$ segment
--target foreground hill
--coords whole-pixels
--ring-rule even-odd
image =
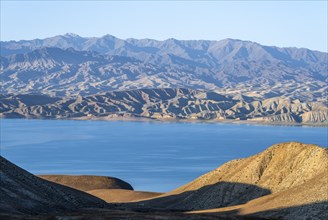
[[[92,94],[114,90],[121,90],[147,88],[181,87],[193,89],[202,89],[211,90],[216,89],[234,94],[241,92],[247,95],[254,95],[261,98],[268,98],[276,96],[283,96],[304,101],[325,101],[324,94],[327,90],[327,53],[296,48],[282,48],[261,45],[255,42],[227,39],[219,41],[197,40],[182,40],[170,39],[163,41],[159,41],[148,39],[139,40],[135,39],[122,40],[109,35],[98,38],[84,38],[76,35],[68,34],[62,36],[26,41],[17,41],[1,42],[1,69],[0,92],[4,94],[12,93],[17,94],[35,93],[56,96],[70,96]]]
[[[262,152],[250,157],[231,161],[185,185],[171,192],[162,195],[155,193],[135,192],[131,190],[115,189],[98,189],[87,191],[92,194],[112,202],[121,202],[104,208],[104,202],[82,192],[40,179],[17,167],[1,157],[0,216],[6,219],[132,219],[227,219],[285,219],[289,220],[302,219],[327,219],[328,197],[328,149],[313,145],[294,142],[275,144]],[[74,187],[82,187],[78,183],[74,183]],[[21,215],[14,216],[7,213],[15,213]],[[84,189],[93,188],[91,180],[90,186]],[[66,176],[60,176],[61,181]],[[100,177],[100,181],[105,181]],[[102,185],[99,187],[109,187]]]
[[[246,203],[246,204],[222,208],[208,210],[196,211],[191,213],[233,213],[241,215],[248,215],[265,217],[269,218],[296,219],[300,219],[304,217],[308,217],[311,219],[327,219],[328,215],[326,211],[328,208],[328,165],[326,171],[301,184],[291,188],[275,193],[257,198]]]
[[[249,215],[278,218],[280,215],[284,219],[298,219],[302,218],[321,219],[325,219],[328,215],[324,210],[328,207],[328,149],[319,147],[315,145],[304,144],[295,142],[274,145],[259,154],[243,159],[233,160],[185,185],[171,192],[154,199],[137,204],[144,207],[160,208],[180,210],[204,210],[202,211],[195,211],[191,213],[233,213],[243,215]]]
[[[18,167],[2,157],[0,157],[0,219],[12,220],[25,219],[23,220],[50,219],[64,219],[68,220],[85,219],[95,219],[104,220],[111,219],[115,220],[128,219],[142,220],[149,219],[175,219],[179,220],[202,219],[218,219],[217,215],[213,216],[208,214],[187,214],[179,212],[144,210],[119,209],[112,205],[106,203],[102,200],[84,192],[68,187],[39,178]],[[146,199],[158,195],[155,193],[144,193],[140,192],[130,193],[126,191],[134,192],[131,190],[116,191],[113,188],[114,192],[109,195],[110,197],[117,196],[113,199],[126,200],[130,201],[135,200]],[[223,214],[219,219],[230,220],[239,220],[246,219],[233,215],[227,215]],[[90,190],[96,194],[108,194],[108,189],[104,191],[100,190]],[[103,181],[101,177],[99,178],[91,178],[92,180],[97,179]],[[89,182],[91,185],[86,188],[91,188],[94,186]],[[78,186],[77,182],[74,186]],[[90,180],[89,176],[87,179]]]
[[[95,196],[107,202],[112,203],[118,203],[136,201],[144,200],[148,199],[162,195],[162,193],[148,192],[138,191],[134,191],[132,186],[128,183],[124,181],[113,177],[99,176],[81,175],[83,176],[67,175],[37,175],[41,178],[52,182],[70,187],[79,190],[83,191],[87,193]]]
[[[183,89],[146,89],[109,92],[97,95],[73,98],[58,98],[39,95],[4,95],[0,96],[0,116],[7,118],[46,118],[69,119],[104,119],[102,120],[139,118],[169,120],[183,119],[194,120],[224,120],[228,119],[233,120],[245,120],[259,122],[321,124],[327,123],[328,113],[328,109],[325,104],[318,102],[302,102],[297,99],[284,98],[280,97],[265,99],[257,99],[253,97],[248,97],[240,94],[234,96],[222,94],[218,92]]]
[[[117,178],[112,177],[100,176],[96,176],[84,175],[80,176],[64,175],[39,175],[40,178],[53,182],[73,188],[83,191],[87,191],[101,189],[118,189],[133,190],[133,187],[128,183],[124,181]]]
[[[107,205],[104,201],[88,194],[71,188],[47,181],[37,177],[18,167],[4,158],[0,156],[0,199],[0,213],[25,214],[37,214],[55,212],[74,211],[85,208],[102,208]]]

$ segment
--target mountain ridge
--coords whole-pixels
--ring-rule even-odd
[[[219,40],[217,39],[185,39],[169,38],[161,40],[156,39],[152,38],[137,38],[131,37],[123,39],[110,34],[106,34],[101,36],[97,36],[85,37],[78,34],[72,33],[66,33],[64,34],[58,34],[58,35],[41,38],[26,39],[14,40],[10,40],[0,41],[3,43],[16,43],[18,44],[21,43],[38,42],[47,41],[45,40],[52,41],[52,39],[60,38],[59,39],[65,38],[68,39],[86,39],[84,40],[93,39],[103,39],[105,38],[110,39],[114,39],[131,42],[138,41],[142,42],[143,41],[153,42],[174,41],[185,41],[206,42],[210,42],[231,41],[241,41],[251,43],[253,43],[265,46],[272,47],[291,49],[304,49],[322,53],[326,53],[328,52],[317,50],[311,49],[304,47],[286,46],[282,46],[268,45],[260,43],[250,40],[246,40],[234,38],[224,38]]]
[[[328,89],[327,82],[327,64],[325,54],[321,57],[314,57],[322,61],[305,61],[297,60],[291,61],[282,57],[280,61],[268,60],[256,51],[252,52],[253,61],[249,59],[234,57],[245,52],[237,51],[217,59],[205,54],[202,59],[186,57],[186,55],[166,53],[155,55],[149,53],[153,61],[138,55],[134,56],[123,52],[104,54],[92,51],[78,51],[72,48],[65,49],[55,48],[40,48],[25,54],[17,54],[1,57],[1,75],[0,82],[2,94],[14,93],[19,94],[37,93],[55,96],[72,96],[101,93],[107,91],[148,88],[183,87],[193,89],[220,90],[236,94],[241,92],[249,96],[258,96],[264,98],[275,96],[284,96],[301,99],[305,101],[326,101],[325,95]],[[220,57],[220,49],[214,50]],[[305,56],[299,55],[294,51],[294,56]],[[262,53],[266,48],[261,48]]]
[[[99,37],[84,38],[74,34],[66,34],[44,39],[39,39],[30,41],[8,42],[1,42],[0,91],[4,96],[35,95],[47,96],[64,99],[73,99],[111,92],[144,89],[163,89],[167,88],[212,91],[215,96],[221,95],[235,97],[239,96],[239,104],[234,107],[228,115],[236,114],[233,118],[247,119],[251,109],[257,109],[260,104],[250,105],[250,100],[265,101],[268,105],[268,113],[261,109],[261,114],[257,114],[251,117],[255,120],[292,123],[307,121],[314,122],[327,120],[327,112],[322,107],[320,111],[312,111],[310,106],[327,105],[328,81],[328,53],[313,51],[306,49],[282,48],[271,46],[264,46],[255,42],[230,39],[225,39],[220,41],[200,40],[179,40],[172,38],[162,41],[147,39],[130,39],[123,40],[110,35]],[[190,109],[195,107],[194,100],[203,98],[193,97],[194,101],[182,98],[194,107],[187,106],[178,100],[162,104],[156,101],[158,106],[153,102],[155,108],[159,108],[166,114],[166,107],[176,102],[190,114],[196,112]],[[302,118],[299,110],[295,109],[291,111],[282,107],[279,114],[270,105],[277,106],[286,105],[291,106],[291,100],[300,102],[299,107],[293,104],[294,108],[301,108]],[[200,118],[213,118],[213,110],[207,108],[209,103],[200,103],[208,112],[203,114]],[[136,113],[145,112],[143,108]],[[186,112],[180,112],[185,118]],[[197,110],[197,114],[204,110]]]

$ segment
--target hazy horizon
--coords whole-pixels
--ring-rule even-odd
[[[299,1],[276,2],[242,1],[235,1],[231,2],[225,1],[194,1],[190,2],[178,1],[153,2],[143,1],[125,1],[121,2],[115,1],[72,1],[62,2],[52,1],[48,2],[32,1],[1,1],[1,41],[41,39],[67,33],[73,33],[85,37],[99,37],[109,34],[121,39],[133,38],[138,39],[148,39],[163,40],[171,38],[182,40],[220,40],[229,38],[255,42],[264,45],[283,47],[296,47],[327,52],[327,1],[313,1],[309,2]]]
[[[57,37],[55,36],[75,35],[84,38],[101,38],[108,35],[112,36],[118,39],[125,40],[131,39],[140,40],[148,40],[161,41],[165,41],[171,39],[173,39],[181,41],[216,41],[231,40],[247,42],[257,43],[263,46],[277,47],[282,48],[290,48],[303,49],[307,49],[320,52],[327,53],[327,51],[316,50],[314,49],[304,47],[288,46],[282,46],[263,44],[255,41],[249,40],[240,39],[232,38],[226,38],[214,40],[204,39],[183,39],[171,38],[167,38],[162,40],[151,38],[132,38],[134,37],[123,38],[115,37],[117,36],[111,34],[107,34],[99,36],[82,36],[78,34],[72,33],[64,33],[62,34],[58,34],[51,36],[50,36],[43,38],[24,39],[16,40],[9,40],[7,41],[1,40],[1,42],[10,42],[12,41],[17,42],[24,41],[39,40],[43,40],[48,38]]]

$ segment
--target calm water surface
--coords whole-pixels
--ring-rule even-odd
[[[196,123],[130,122],[43,120],[1,119],[1,155],[34,174],[80,174],[103,175],[118,177],[130,183],[137,190],[162,191],[168,191],[182,185],[232,159],[246,157],[259,152],[276,143],[290,141],[298,141],[306,143],[312,143],[327,147],[327,128],[309,127],[299,127],[226,124]]]

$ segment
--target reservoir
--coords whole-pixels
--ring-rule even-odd
[[[217,123],[148,122],[106,121],[43,120],[11,119],[1,119],[1,155],[21,167],[34,174],[58,174],[89,175],[101,175],[117,177],[131,184],[135,190],[166,192],[183,185],[230,160],[250,156],[264,150],[273,144],[283,142],[295,141],[314,144],[327,147],[327,127],[277,126],[239,124]]]

